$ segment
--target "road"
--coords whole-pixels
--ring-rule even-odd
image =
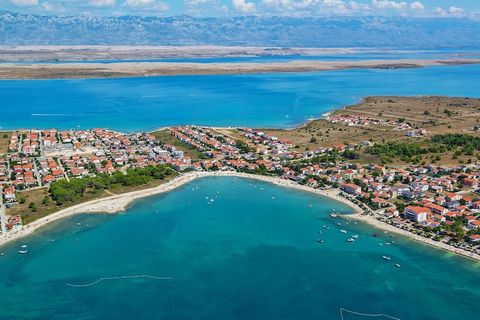
[[[6,221],[5,208],[3,204],[3,189],[4,188],[0,187],[0,212],[1,226],[2,236],[5,236],[6,234]]]

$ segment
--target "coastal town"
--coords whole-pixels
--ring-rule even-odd
[[[394,165],[368,164],[358,161],[358,151],[373,147],[373,143],[366,141],[356,144],[340,144],[301,152],[294,142],[277,137],[264,131],[246,128],[214,128],[195,126],[179,126],[165,129],[161,136],[168,135],[169,139],[158,138],[158,132],[125,134],[103,129],[81,130],[20,130],[12,133],[9,140],[7,153],[0,157],[0,181],[3,205],[1,221],[3,235],[19,232],[24,226],[23,216],[39,211],[44,203],[59,202],[49,191],[41,203],[29,202],[28,193],[37,190],[47,190],[58,181],[69,182],[103,175],[107,176],[162,164],[181,175],[188,172],[240,172],[277,178],[317,190],[338,190],[343,198],[361,207],[364,214],[400,230],[472,253],[480,254],[480,168],[475,162],[451,167],[431,164]],[[18,211],[14,209],[22,204],[26,209]],[[331,121],[345,121],[337,117]]]

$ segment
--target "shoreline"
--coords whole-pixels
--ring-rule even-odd
[[[363,210],[359,206],[340,195],[341,191],[337,189],[321,190],[298,184],[294,182],[277,177],[264,176],[253,174],[243,173],[231,171],[219,171],[217,172],[192,172],[181,175],[168,182],[152,188],[125,193],[83,203],[64,209],[24,226],[22,230],[0,238],[0,246],[32,234],[38,229],[58,220],[77,214],[91,213],[104,214],[113,214],[123,212],[134,202],[139,199],[172,191],[199,178],[212,177],[233,177],[257,180],[297,190],[316,194],[328,198],[346,205],[353,210],[351,214],[341,215],[342,218],[356,220],[362,222],[382,231],[394,233],[437,249],[447,251],[475,261],[480,261],[480,255],[460,249],[444,243],[438,242],[428,238],[414,234],[378,220],[372,216],[362,214]]]
[[[433,66],[446,66],[480,64],[480,59],[445,59],[441,60],[431,59],[398,59],[396,60],[375,60],[341,61],[309,60],[295,60],[287,62],[268,62],[264,63],[252,62],[239,63],[235,62],[219,62],[205,63],[183,62],[129,62],[107,63],[70,63],[66,64],[36,63],[26,64],[4,63],[0,65],[0,80],[38,80],[71,79],[131,78],[140,77],[177,76],[253,74],[276,73],[313,72],[364,69],[388,69],[421,68]]]
[[[434,241],[433,239],[418,235],[394,226],[379,220],[374,217],[370,215],[365,215],[356,213],[348,216],[344,216],[344,218],[362,222],[374,228],[381,230],[386,233],[394,233],[398,235],[403,236],[411,240],[428,246],[436,249],[452,253],[477,262],[480,262],[480,255],[475,253],[464,250],[439,241]]]
[[[112,214],[126,211],[135,200],[171,191],[188,183],[194,180],[205,177],[235,177],[259,180],[281,186],[292,188],[303,191],[315,193],[342,203],[350,207],[354,213],[361,213],[361,208],[340,196],[338,191],[331,190],[319,190],[297,184],[291,181],[275,177],[261,176],[253,174],[242,173],[230,171],[223,172],[199,172],[187,173],[179,176],[170,181],[155,187],[111,196],[82,203],[66,208],[44,217],[24,226],[20,231],[13,233],[7,233],[6,237],[0,236],[0,246],[19,239],[32,234],[36,230],[53,222],[76,214],[85,213]]]

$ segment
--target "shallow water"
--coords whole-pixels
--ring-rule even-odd
[[[480,82],[480,65],[466,65],[462,66],[432,67],[419,69],[379,70],[343,70],[327,72],[305,73],[204,76],[176,76],[112,79],[57,80],[0,80],[0,108],[2,112],[0,119],[0,129],[35,128],[59,127],[63,129],[104,127],[129,132],[140,130],[151,130],[163,126],[187,124],[218,126],[283,127],[292,127],[339,107],[357,102],[363,97],[370,95],[436,95],[480,97],[478,86]]]
[[[224,177],[213,177],[197,180],[169,193],[139,200],[123,215],[80,215],[60,221],[27,238],[29,253],[21,256],[16,253],[23,241],[2,248],[5,255],[0,257],[0,318],[17,319],[106,319],[340,319],[340,307],[364,313],[383,313],[402,319],[478,319],[480,300],[480,264],[401,238],[391,238],[368,226],[329,217],[333,209],[347,213],[349,209],[342,204],[319,196],[252,180]],[[103,277],[146,275],[174,278],[168,281],[144,278],[107,280],[85,287],[72,287],[67,284],[90,284]],[[356,243],[347,243],[346,239],[353,234],[360,235]],[[343,319],[366,319],[346,314]],[[383,255],[391,256],[391,261],[382,260]],[[395,240],[395,245],[378,245]],[[316,239],[325,239],[325,244],[317,243]],[[402,268],[395,268],[394,263],[400,263]],[[349,234],[340,233],[344,228]]]

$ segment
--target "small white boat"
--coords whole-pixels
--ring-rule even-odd
[[[328,230],[330,227],[326,225],[324,225],[323,228]]]
[[[352,235],[352,238],[357,239],[360,237],[357,235]]]
[[[19,250],[18,253],[21,254],[27,254],[28,251],[26,250]]]
[[[330,217],[335,218],[339,217],[338,216],[338,214],[334,213],[332,213],[331,212]]]
[[[391,260],[391,257],[386,256],[382,256],[383,259],[389,261]]]
[[[346,234],[347,232],[347,231],[342,229],[341,231],[340,229],[340,232]]]
[[[324,240],[322,239],[317,239],[316,241],[319,243],[324,243]]]
[[[398,264],[395,264],[395,267],[400,268],[401,267],[400,264],[396,263]]]
[[[349,238],[348,240],[347,238],[347,242],[351,243],[356,241],[355,240],[354,238]]]
[[[20,247],[23,249],[27,248],[27,245],[25,244]]]

